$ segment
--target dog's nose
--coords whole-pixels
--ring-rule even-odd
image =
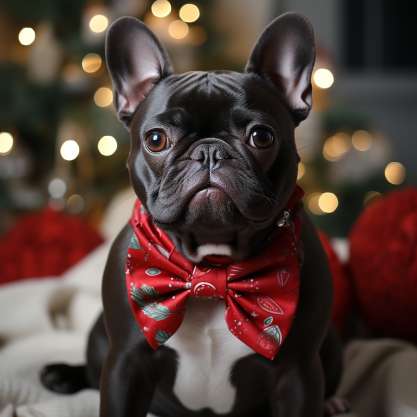
[[[211,170],[217,168],[220,160],[230,159],[230,155],[226,149],[224,145],[216,143],[202,143],[194,148],[189,156],[193,160],[201,162],[201,164],[207,166]]]

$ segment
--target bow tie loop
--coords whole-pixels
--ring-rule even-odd
[[[196,297],[225,299],[227,292],[227,272],[226,268],[202,268],[195,266],[191,275],[191,279],[189,287],[191,290],[191,294]]]

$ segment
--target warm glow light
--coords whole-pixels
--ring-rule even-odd
[[[313,81],[316,86],[321,89],[327,89],[331,87],[333,85],[334,81],[334,77],[332,73],[329,69],[323,68],[319,68],[314,71],[313,76]]]
[[[367,205],[379,198],[381,195],[381,193],[376,191],[370,191],[368,192],[367,192],[364,198],[364,205]]]
[[[168,32],[171,37],[178,40],[186,37],[189,31],[189,28],[187,24],[180,20],[175,20],[169,24],[168,28]]]
[[[70,161],[74,160],[78,157],[80,149],[78,143],[74,140],[70,139],[63,142],[60,148],[60,152],[61,156],[64,160]]]
[[[166,17],[170,14],[172,9],[171,4],[168,0],[158,0],[154,1],[151,7],[151,11],[154,16],[157,17],[162,18]]]
[[[298,167],[297,180],[299,180],[304,176],[305,172],[305,165],[301,162],[299,162]]]
[[[100,154],[104,156],[109,156],[115,153],[117,149],[117,143],[116,139],[112,136],[103,136],[99,141],[97,147]]]
[[[194,22],[198,20],[200,16],[200,12],[198,7],[195,4],[189,3],[182,5],[179,11],[179,17],[185,22],[190,23]]]
[[[352,138],[352,144],[355,149],[359,151],[366,151],[370,149],[372,142],[372,135],[368,132],[364,130],[358,130],[353,133]]]
[[[96,72],[100,69],[102,64],[102,60],[101,56],[95,53],[90,53],[86,55],[85,55],[83,59],[82,60],[82,66],[83,70],[87,73],[92,73]]]
[[[325,213],[332,213],[337,209],[338,205],[338,200],[337,196],[333,193],[329,192],[324,192],[326,193],[322,193],[318,199],[318,205],[321,210]]]
[[[322,215],[323,213],[319,205],[319,199],[321,195],[321,193],[316,192],[307,196],[307,206],[311,213],[315,214],[316,215]]]
[[[332,136],[325,141],[323,148],[323,157],[327,160],[332,161],[336,161],[340,159],[349,149],[350,145],[350,137],[345,133],[340,132]]]
[[[83,211],[85,207],[85,201],[83,197],[81,195],[77,194],[72,194],[74,195],[69,196],[67,200],[67,206],[68,210],[72,213],[77,214]]]
[[[96,90],[96,91],[94,95],[94,101],[97,106],[102,107],[106,107],[111,105],[113,101],[113,94],[111,89],[107,87],[101,87]]]
[[[7,132],[0,132],[0,155],[5,155],[9,153],[12,149],[14,144],[14,139],[11,133]]]
[[[405,168],[401,163],[397,162],[389,162],[385,168],[385,177],[388,182],[394,185],[398,185],[404,182],[406,176],[406,172]]]
[[[36,34],[33,28],[29,27],[25,27],[20,30],[20,31],[18,35],[18,39],[21,44],[25,46],[29,46],[30,45],[34,42],[36,38]]]
[[[49,194],[54,198],[57,199],[62,198],[65,194],[67,190],[67,186],[65,182],[60,178],[54,178],[49,182],[48,187]]]
[[[107,29],[109,22],[108,18],[104,15],[100,14],[97,14],[91,18],[89,22],[89,26],[92,32],[96,33],[100,33],[103,32]]]

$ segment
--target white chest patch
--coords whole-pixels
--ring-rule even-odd
[[[230,381],[231,368],[238,359],[254,352],[250,348],[230,333],[227,327],[224,317],[225,305],[223,300],[212,300],[200,298],[188,300],[185,317],[178,331],[167,341],[166,345],[175,350],[178,356],[178,368],[173,389],[174,393],[184,406],[191,410],[197,410],[207,407],[220,414],[230,412],[234,404],[236,391]]]

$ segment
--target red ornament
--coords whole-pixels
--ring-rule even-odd
[[[393,192],[371,203],[364,211],[356,223],[350,235],[350,266],[353,277],[354,289],[362,316],[368,326],[381,336],[400,337],[416,342],[417,338],[417,188],[408,188],[403,190]]]
[[[79,217],[69,215],[47,208],[40,212],[23,216],[19,219],[14,227],[0,239],[0,263],[1,267],[0,284],[27,278],[54,276],[61,274],[81,259],[103,241],[100,235],[87,223]]]
[[[346,267],[340,260],[330,243],[329,239],[324,233],[320,232],[319,234],[321,242],[328,258],[330,270],[332,275],[333,285],[333,298],[332,321],[341,332],[345,326],[347,317],[351,309],[352,303],[352,288],[347,271]]]

